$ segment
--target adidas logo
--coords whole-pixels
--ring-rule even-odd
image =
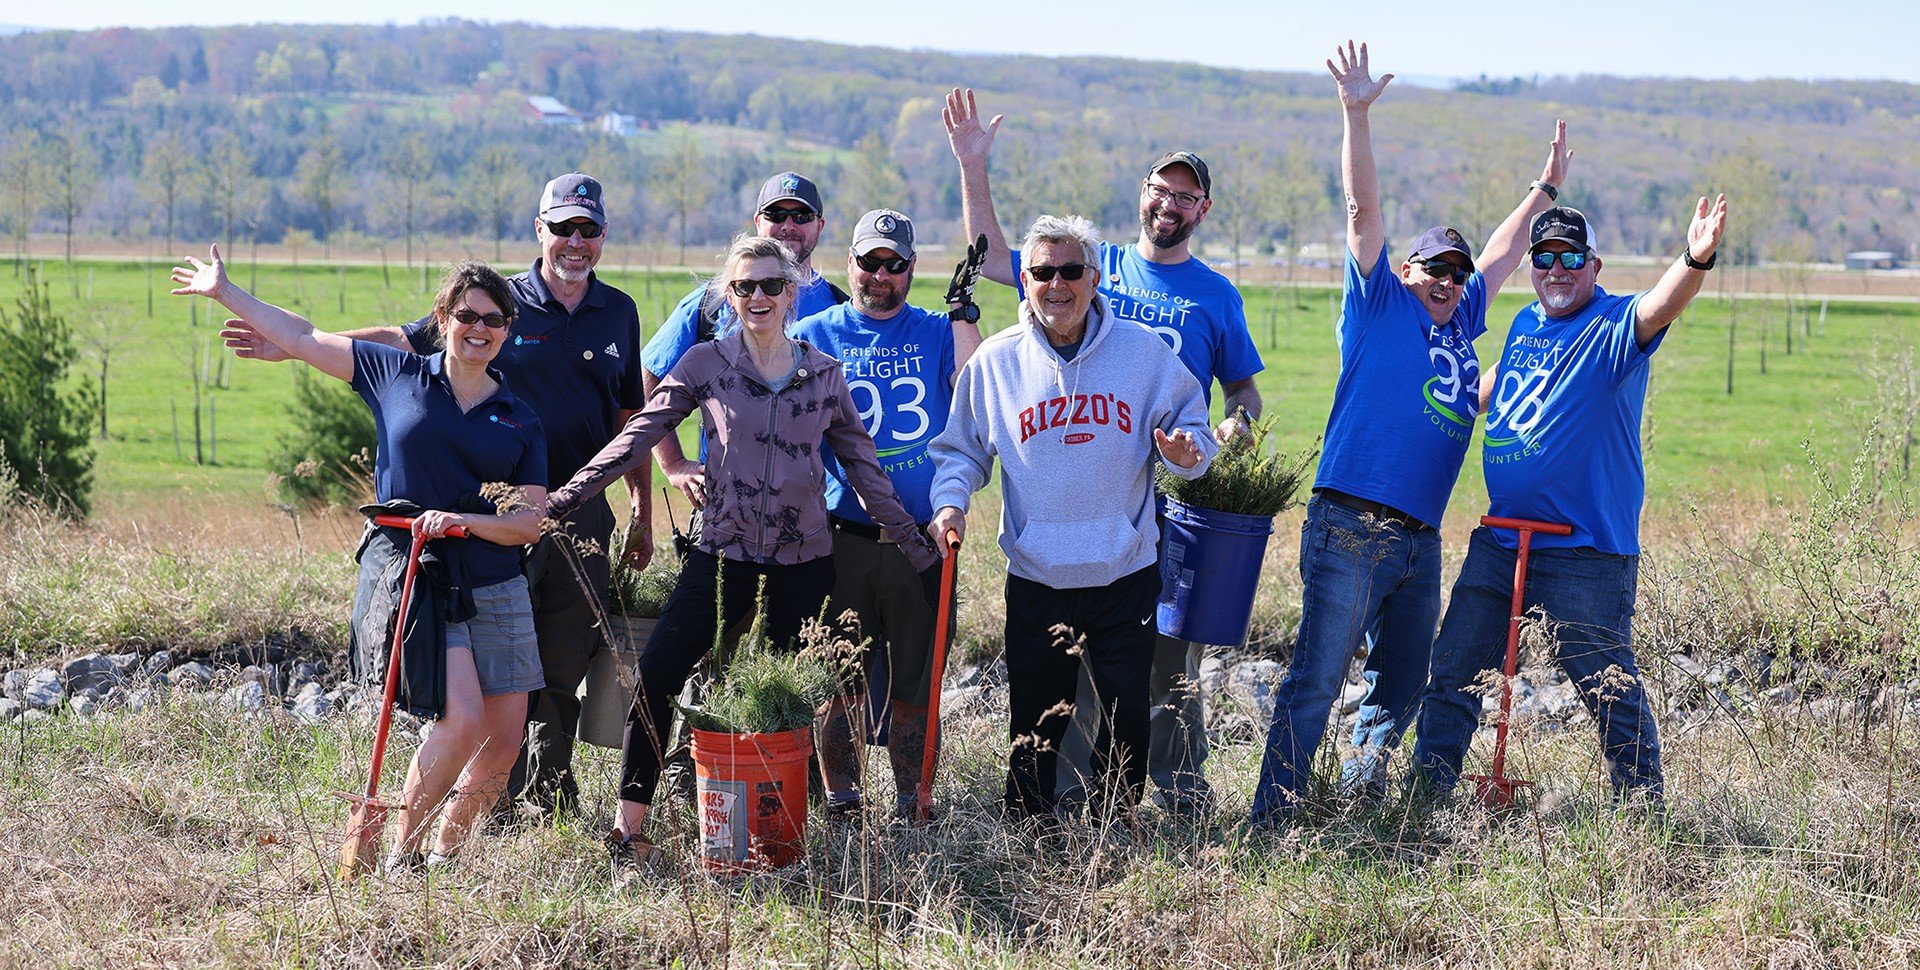
[[[609,343],[603,352],[614,358],[618,359],[620,355],[619,354],[618,349],[615,343]]]

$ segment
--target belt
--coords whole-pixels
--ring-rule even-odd
[[[830,516],[830,524],[834,530],[884,544],[891,544],[895,541],[886,537],[883,531],[878,525],[867,523],[860,523],[835,516]]]
[[[1432,527],[1403,511],[1380,503],[1355,496],[1330,488],[1318,488],[1312,493],[1317,497],[1337,505],[1396,523],[1412,531],[1428,530]]]

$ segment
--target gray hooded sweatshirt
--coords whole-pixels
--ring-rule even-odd
[[[1162,338],[1139,324],[1112,318],[1105,297],[1095,296],[1079,352],[1069,362],[1053,349],[1024,301],[1020,306],[1020,324],[987,338],[959,375],[948,425],[929,447],[936,466],[931,492],[933,507],[969,508],[971,495],[987,483],[996,456],[1002,464],[1003,504],[999,540],[1013,574],[1059,589],[1104,586],[1156,562],[1158,537],[1151,480],[1158,457],[1153,429],[1191,431],[1203,457],[1192,469],[1166,466],[1183,479],[1204,475],[1216,448],[1201,387]]]

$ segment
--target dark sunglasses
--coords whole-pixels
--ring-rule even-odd
[[[1026,271],[1034,281],[1042,283],[1051,281],[1057,273],[1061,279],[1071,282],[1081,280],[1089,267],[1085,263],[1074,262],[1057,266],[1051,265],[1037,265],[1027,267]]]
[[[911,265],[911,261],[903,257],[883,258],[870,255],[855,255],[855,261],[865,272],[874,273],[882,270],[893,275],[900,275],[906,272]]]
[[[1557,258],[1561,266],[1570,271],[1582,270],[1588,260],[1587,252],[1573,251],[1554,252],[1544,251],[1532,254],[1531,259],[1533,268],[1540,270],[1551,270]]]
[[[497,312],[482,314],[467,308],[463,307],[452,311],[450,316],[462,325],[471,326],[478,324],[483,324],[490,329],[502,329],[507,327],[511,321],[504,314]]]
[[[766,209],[761,211],[760,215],[772,224],[781,224],[791,220],[797,225],[806,225],[818,218],[818,214],[812,211],[803,209]]]
[[[744,299],[750,298],[757,288],[768,297],[778,297],[788,285],[788,280],[783,277],[755,280],[734,280],[729,285],[733,295]]]
[[[547,222],[546,225],[549,232],[556,237],[565,238],[571,237],[577,232],[584,239],[590,239],[599,238],[603,232],[603,227],[589,222],[584,223],[566,222],[557,223]]]
[[[1435,279],[1449,279],[1456,286],[1464,285],[1470,277],[1471,271],[1450,261],[1439,259],[1420,260],[1419,264],[1427,275]]]

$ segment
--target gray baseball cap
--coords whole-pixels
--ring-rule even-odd
[[[911,260],[915,258],[913,225],[909,217],[897,211],[888,209],[875,209],[863,215],[856,226],[852,239],[852,252],[856,255],[866,255],[877,249],[884,248],[892,249],[902,257]]]
[[[539,213],[542,219],[556,224],[577,217],[587,217],[603,229],[606,225],[601,184],[595,179],[578,171],[557,177],[546,184]]]

